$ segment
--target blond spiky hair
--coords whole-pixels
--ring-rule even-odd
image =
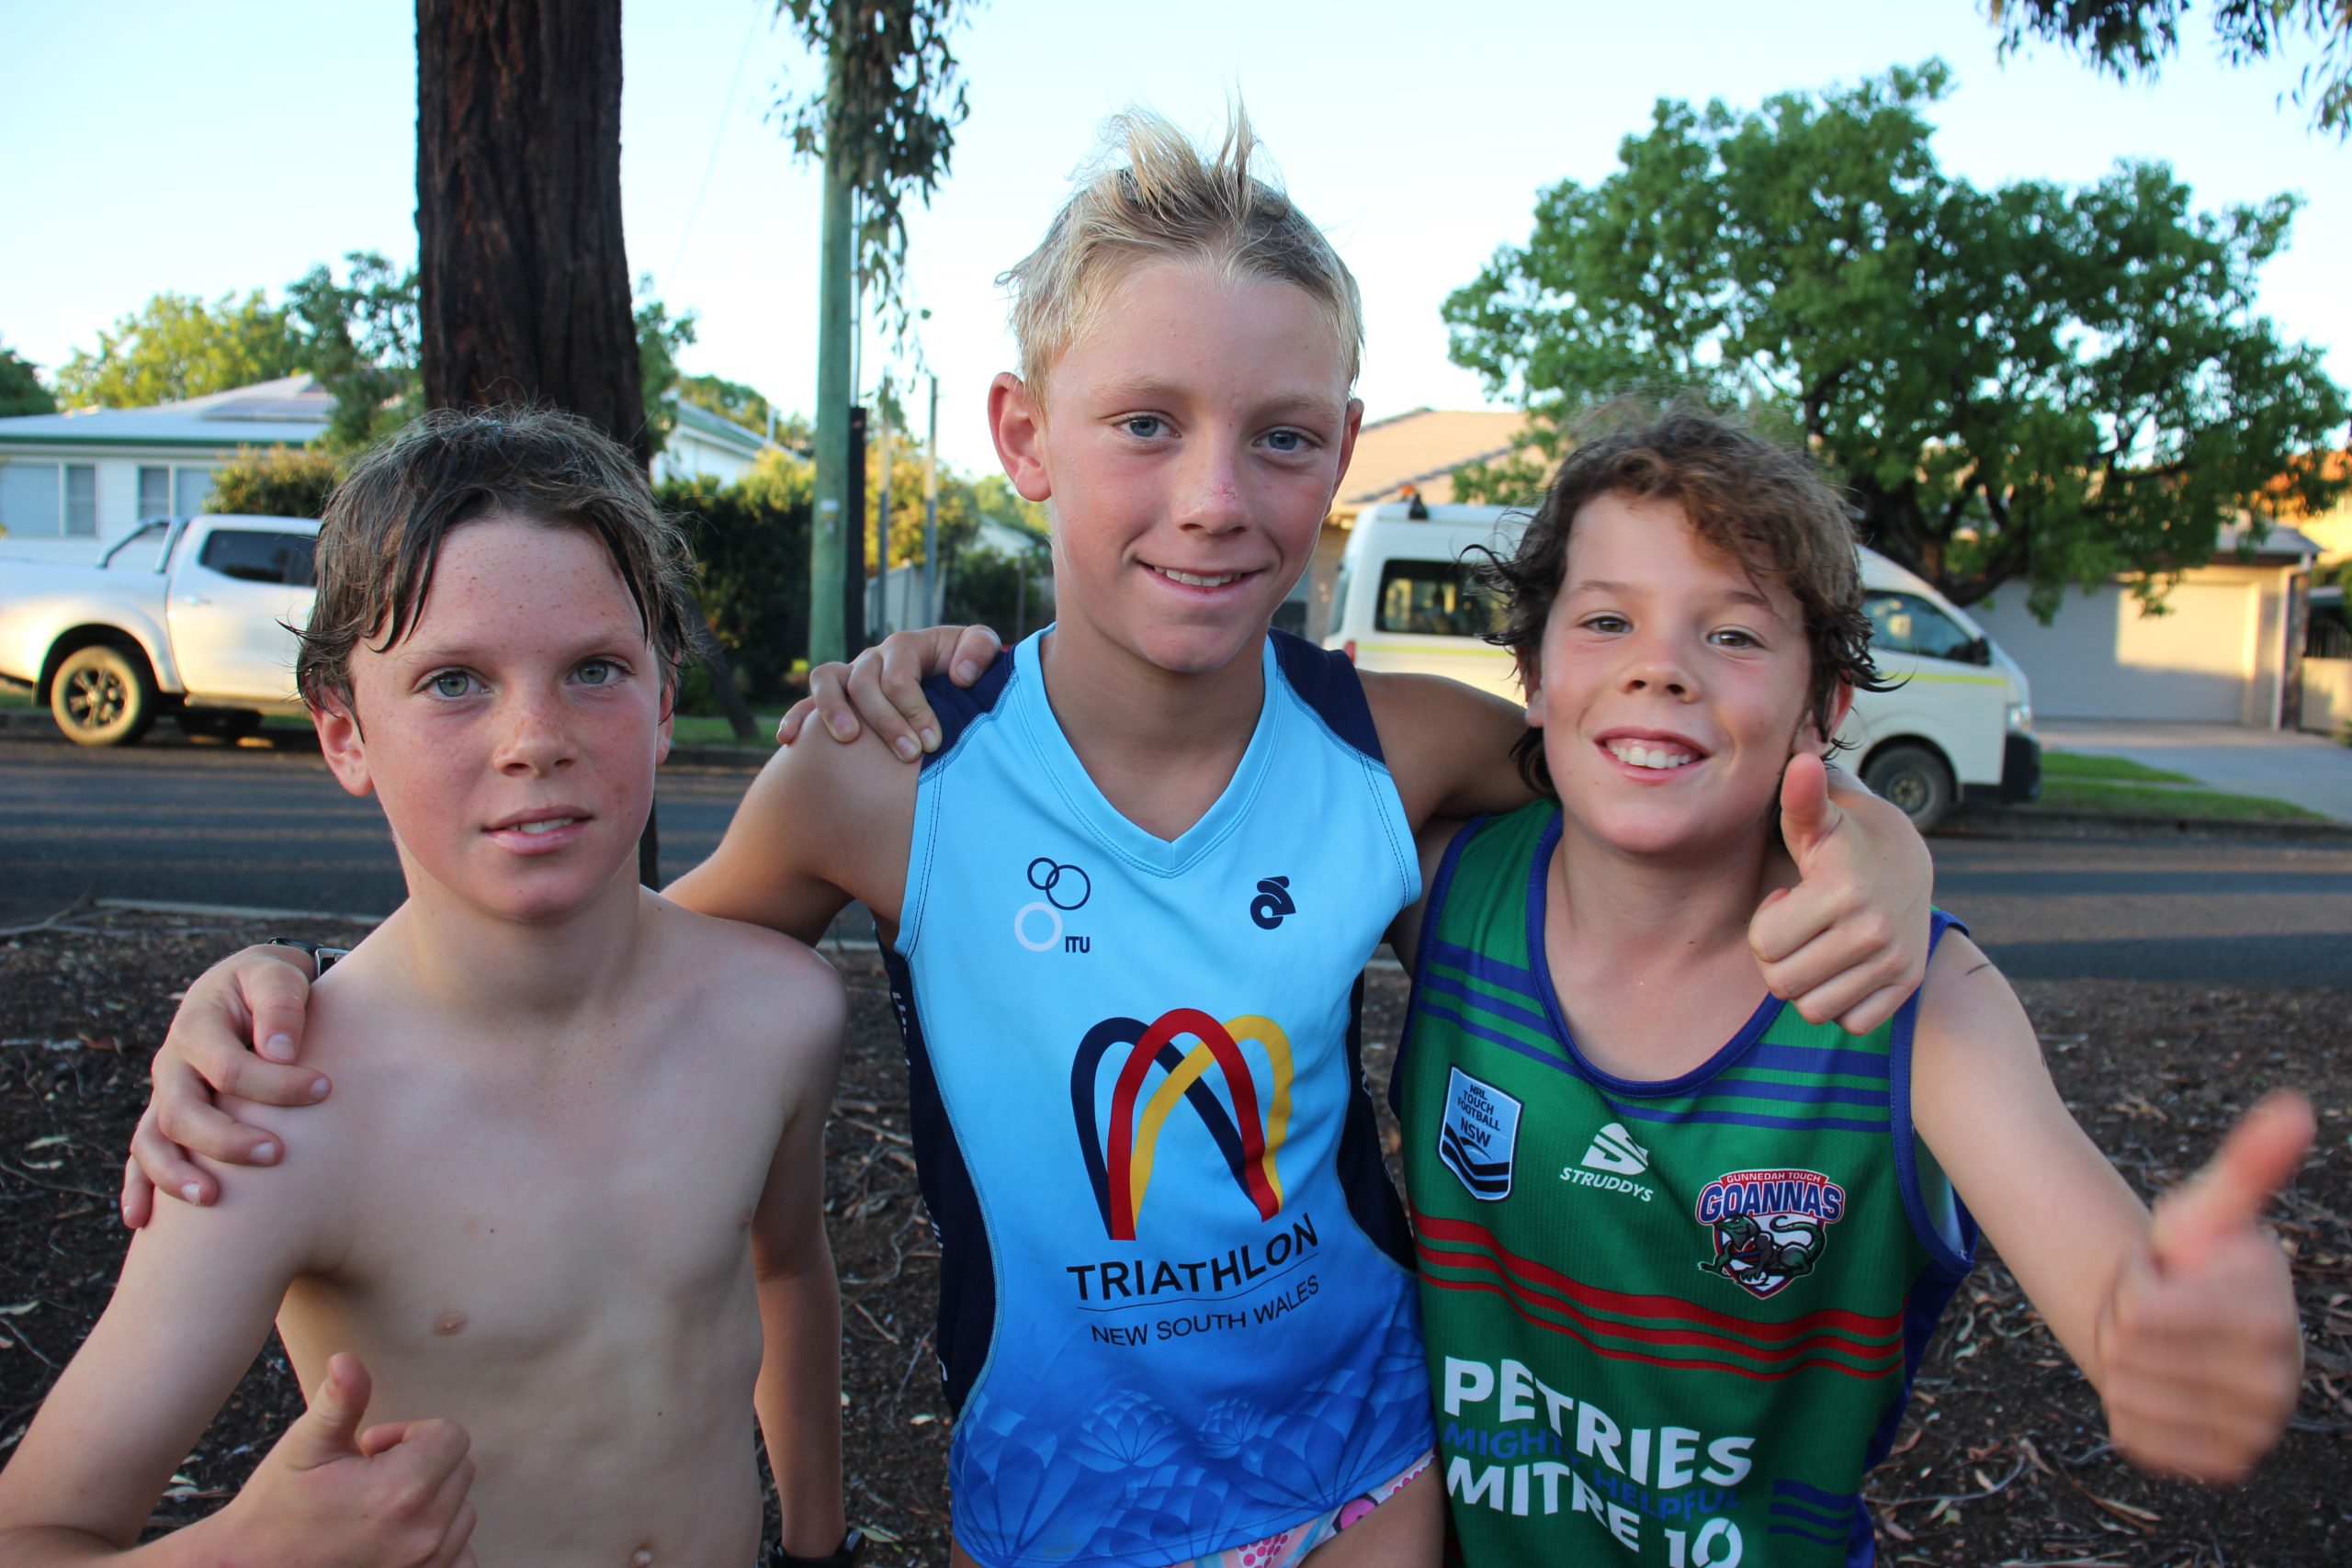
[[[1231,278],[1268,279],[1297,286],[1329,313],[1346,362],[1348,385],[1352,385],[1360,366],[1363,341],[1362,307],[1356,282],[1323,234],[1279,190],[1250,172],[1257,144],[1243,107],[1235,105],[1217,156],[1209,160],[1165,117],[1133,108],[1105,122],[1098,156],[1035,251],[997,279],[1014,292],[1011,316],[1019,348],[1023,378],[1042,401],[1046,369],[1090,327],[1110,294],[1136,265],[1158,259],[1198,261]]]

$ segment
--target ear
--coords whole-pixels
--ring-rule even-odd
[[[1053,494],[1045,449],[1046,417],[1043,408],[1023,379],[1011,372],[1001,372],[992,380],[988,400],[990,433],[1001,464],[1018,493],[1030,502],[1044,502]]]
[[[660,700],[660,709],[654,761],[657,767],[665,760],[671,750],[673,737],[674,707],[680,679],[677,670],[671,670],[663,684]]]
[[[1829,750],[1829,739],[1842,726],[1850,711],[1854,695],[1852,684],[1840,681],[1834,689],[1831,697],[1831,714],[1828,735],[1825,735],[1815,728],[1810,713],[1804,718],[1796,737],[1793,750],[1825,757]]]
[[[372,794],[372,782],[366,756],[366,744],[350,699],[321,694],[311,712],[323,758],[337,782],[349,793],[360,797]]]

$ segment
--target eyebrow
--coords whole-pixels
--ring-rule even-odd
[[[474,664],[492,662],[514,654],[513,645],[494,642],[435,642],[411,637],[386,651],[389,657],[428,664]],[[560,657],[574,659],[595,657],[620,650],[620,643],[650,644],[642,628],[633,624],[616,621],[608,626],[593,629],[568,642]]]
[[[1583,592],[1604,592],[1634,593],[1641,591],[1632,585],[1612,580],[1591,579],[1579,581],[1565,591],[1561,597],[1571,597]],[[1733,603],[1751,604],[1769,610],[1775,608],[1770,599],[1762,593],[1749,589],[1736,589],[1726,592],[1724,598]]]
[[[1103,388],[1102,396],[1114,403],[1137,400],[1150,401],[1183,401],[1197,390],[1159,378],[1140,377],[1113,381]],[[1261,414],[1312,412],[1337,418],[1345,402],[1336,406],[1325,396],[1303,389],[1272,394],[1251,404],[1252,412]]]

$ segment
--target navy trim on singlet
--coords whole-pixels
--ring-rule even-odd
[[[939,1246],[941,1279],[935,1346],[951,1415],[959,1412],[988,1356],[993,1341],[996,1291],[993,1254],[977,1190],[945,1109],[915,1002],[910,965],[899,953],[887,949],[883,954],[906,1048],[910,1078],[910,1131],[915,1149],[933,1151],[933,1157],[917,1161],[919,1182]]]
[[[1277,665],[1292,689],[1340,739],[1374,761],[1385,764],[1385,758],[1355,666],[1342,652],[1321,649],[1292,634],[1275,628],[1269,633]]]
[[[994,709],[1012,676],[1015,662],[1014,650],[1005,648],[970,688],[959,687],[945,676],[931,676],[922,682],[923,694],[940,721],[941,738],[938,750],[924,760],[925,767],[945,758],[970,725]]]
[[[1434,938],[1462,853],[1490,817],[1483,813],[1462,825],[1450,840],[1422,904],[1422,919],[1418,934],[1405,1017],[1408,1021],[1418,1016],[1420,995],[1431,961]],[[1387,1097],[1391,1111],[1401,1118],[1400,1087],[1406,1074],[1406,1059],[1411,1031],[1400,1028],[1400,1037],[1392,1066]]]

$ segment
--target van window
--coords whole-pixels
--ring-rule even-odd
[[[198,563],[224,576],[245,581],[298,586],[312,586],[315,538],[311,535],[224,529],[209,536]]]
[[[1499,601],[1473,588],[1461,563],[1443,561],[1393,559],[1384,563],[1375,610],[1375,626],[1378,631],[1471,637],[1499,630],[1504,621]]]
[[[1871,623],[1873,649],[1963,662],[1977,662],[1976,639],[1938,607],[1915,594],[1894,592],[1867,592],[1863,606]]]

